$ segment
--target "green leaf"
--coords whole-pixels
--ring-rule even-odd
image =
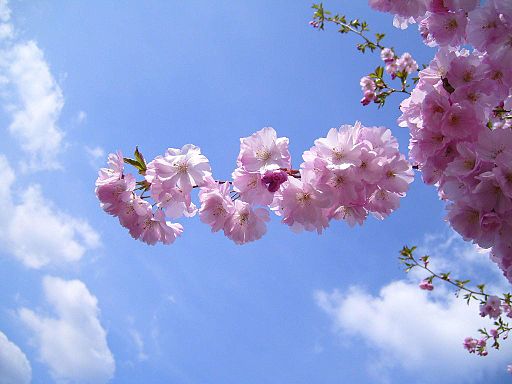
[[[141,168],[141,165],[137,160],[129,158],[123,158],[124,162],[133,166],[139,169]]]
[[[138,146],[137,146],[134,153],[135,158],[141,166],[141,170],[145,171],[147,169],[145,160],[143,156],[138,149]]]

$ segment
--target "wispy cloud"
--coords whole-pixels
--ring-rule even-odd
[[[87,114],[86,112],[81,110],[82,111],[79,111],[76,117],[76,121],[78,124],[82,124],[83,123],[87,120]]]
[[[105,161],[105,152],[103,148],[99,146],[94,147],[84,146],[84,148],[86,152],[89,159],[89,163],[93,168],[98,169]]]
[[[5,334],[0,331],[0,383],[5,384],[27,384],[31,382],[32,373],[31,366],[26,356],[18,346],[9,340]]]
[[[16,41],[14,28],[10,21],[10,11],[6,1],[0,1],[0,76],[1,80],[0,85],[4,100],[4,107],[10,116],[11,122],[8,129],[11,135],[18,140],[23,150],[29,157],[22,164],[25,170],[55,169],[60,167],[58,157],[64,145],[64,134],[57,124],[64,104],[64,99],[61,89],[52,74],[43,52],[34,41]]]
[[[147,360],[149,356],[145,353],[144,346],[144,341],[141,335],[136,329],[132,328],[129,332],[133,342],[137,350],[137,360],[141,362]]]
[[[115,364],[114,358],[107,344],[106,333],[99,321],[99,312],[97,299],[89,291],[83,282],[76,280],[67,281],[59,278],[46,276],[43,281],[44,292],[46,300],[54,309],[56,317],[47,317],[24,307],[19,310],[19,315],[23,323],[32,331],[34,342],[38,349],[40,358],[48,366],[53,377],[58,381],[80,383],[106,383],[114,376]]]

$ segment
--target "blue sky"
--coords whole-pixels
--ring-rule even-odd
[[[280,136],[289,137],[293,165],[300,165],[302,152],[332,127],[356,122],[391,127],[405,153],[409,133],[396,125],[400,99],[391,99],[383,110],[360,106],[359,78],[379,65],[378,57],[356,53],[356,39],[329,31],[317,32],[307,25],[312,13],[310,1],[157,1],[141,2],[13,1],[0,1],[1,28],[0,89],[2,136],[0,143],[0,176],[4,184],[0,192],[0,353],[0,383],[290,383],[505,382],[505,364],[512,362],[510,347],[480,360],[462,350],[462,340],[487,323],[440,286],[429,296],[415,288],[421,276],[404,276],[396,256],[403,244],[417,244],[438,259],[439,266],[469,276],[476,274],[501,290],[505,283],[487,257],[453,235],[443,222],[444,208],[433,188],[422,185],[419,175],[398,210],[383,222],[371,218],[360,228],[334,222],[323,235],[295,234],[274,217],[263,240],[238,247],[194,218],[181,221],[186,231],[173,245],[150,247],[131,239],[113,218],[102,212],[94,194],[94,180],[108,153],[119,149],[129,154],[137,144],[147,159],[190,142],[201,147],[218,179],[228,178],[234,168],[240,139],[266,126],[273,126]],[[373,30],[387,33],[386,41],[399,52],[410,51],[419,63],[428,63],[434,52],[421,44],[414,26],[405,32],[392,29],[391,16],[372,12],[364,1],[325,2],[326,8],[367,20]]]

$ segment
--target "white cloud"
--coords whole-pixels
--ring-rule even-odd
[[[32,170],[45,169],[54,169],[59,167],[57,156],[62,148],[63,133],[57,125],[64,102],[62,92],[52,75],[43,53],[34,40],[15,44],[3,53],[2,70],[15,92],[17,99],[9,110],[12,120],[9,129],[10,133],[19,140],[23,150],[29,154],[30,160],[24,165]]]
[[[68,262],[74,262],[80,260],[88,248],[96,248],[99,244],[99,236],[87,222],[76,219],[55,209],[52,203],[43,197],[40,188],[36,186],[31,186],[22,194],[22,203],[15,207],[6,232],[11,251],[19,259],[28,267],[39,268],[50,263],[58,264]]]
[[[80,124],[86,121],[87,117],[87,113],[86,112],[81,110],[81,111],[78,112],[76,119],[77,123]]]
[[[443,382],[471,382],[480,379],[488,372],[504,372],[509,361],[512,348],[508,340],[503,342],[502,350],[497,351],[490,349],[489,356],[484,358],[470,354],[462,348],[463,339],[469,336],[478,337],[478,329],[483,327],[492,328],[492,322],[479,316],[478,306],[474,303],[469,307],[462,298],[456,298],[452,291],[441,282],[435,282],[435,290],[429,293],[421,290],[417,286],[421,274],[413,274],[410,281],[402,280],[392,282],[382,288],[378,294],[373,295],[357,286],[350,287],[342,293],[339,289],[331,292],[317,291],[314,296],[317,305],[329,315],[336,331],[345,342],[354,343],[362,340],[368,347],[368,371],[380,382],[387,382],[386,378],[396,367],[417,378],[419,384],[443,378]],[[432,263],[452,270],[460,264],[459,270],[470,271],[472,265],[484,265],[492,267],[488,257],[476,251],[475,247],[449,235],[448,239],[436,237],[436,241],[429,254],[437,256],[432,259]],[[498,287],[505,287],[498,279],[494,285]]]
[[[0,384],[28,384],[31,380],[32,373],[30,364],[22,350],[15,344],[8,340],[7,336],[0,331]]]
[[[9,21],[10,21],[10,16],[11,12],[8,6],[8,2],[5,0],[0,0],[0,39],[9,39],[13,37],[14,33],[12,25]]]
[[[72,280],[68,281],[53,277],[46,276],[43,280],[43,287],[46,300],[54,309],[56,317],[48,317],[38,314],[27,308],[19,309],[19,315],[24,324],[33,332],[34,340],[39,352],[40,359],[49,366],[52,376],[59,381],[70,381],[74,383],[104,383],[112,379],[115,369],[115,362],[112,354],[107,344],[106,333],[98,320],[99,312],[96,297],[90,293],[84,283],[78,280]]]
[[[11,185],[14,181],[15,176],[5,157],[0,155],[0,177],[4,182],[4,186],[0,191],[0,240],[4,243],[4,247],[25,265],[32,268],[40,268],[46,265],[75,262],[81,259],[87,250],[97,248],[100,243],[100,236],[86,221],[75,218],[58,210],[53,203],[43,196],[41,190],[37,185],[29,186],[21,195],[21,202],[17,204],[13,202]]]
[[[480,317],[476,306],[468,307],[465,302],[444,291],[443,295],[448,299],[435,298],[420,290],[417,285],[401,281],[395,281],[382,288],[378,295],[374,296],[356,287],[351,287],[345,295],[336,290],[330,293],[319,291],[315,294],[316,303],[331,316],[336,330],[343,336],[357,336],[376,351],[376,357],[370,357],[373,366],[375,358],[381,371],[379,376],[388,369],[398,366],[410,373],[418,372],[418,383],[443,378],[447,381],[451,379],[460,382],[468,382],[479,379],[484,372],[504,370],[510,359],[511,348],[505,343],[505,350],[497,351],[491,350],[492,357],[482,358],[471,355],[462,348],[462,342],[466,336],[478,337],[477,329],[491,324]]]
[[[140,333],[136,330],[132,328],[129,332],[133,342],[137,350],[137,357],[138,361],[144,361],[148,359],[148,355],[145,353],[144,346],[144,342],[142,337]]]
[[[0,53],[0,84],[5,103],[5,107],[12,120],[9,126],[9,132],[19,141],[22,148],[28,155],[28,160],[23,163],[24,168],[30,170],[55,169],[60,167],[57,157],[62,149],[64,135],[57,123],[64,104],[64,100],[61,89],[50,71],[49,66],[45,59],[44,54],[35,41],[27,41],[17,42],[13,40],[14,34],[13,26],[9,23],[10,11],[6,1],[0,1],[0,41],[3,47]]]
[[[86,152],[89,159],[89,163],[93,168],[98,169],[100,166],[105,160],[105,152],[103,148],[99,146],[94,147],[84,146],[84,148]]]

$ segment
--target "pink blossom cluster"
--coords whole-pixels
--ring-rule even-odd
[[[305,230],[321,232],[328,226],[331,219],[346,219],[350,225],[363,222],[369,212],[382,219],[398,207],[399,198],[404,196],[412,177],[412,169],[403,156],[399,154],[397,142],[386,128],[367,128],[356,122],[356,126],[344,126],[339,129],[331,129],[326,138],[317,139],[313,148],[303,154],[304,161],[299,170],[292,170],[287,138],[278,138],[274,129],[266,127],[247,138],[241,138],[241,148],[237,163],[238,167],[233,173],[233,190],[238,198],[233,204],[230,200],[229,188],[225,184],[215,183],[201,189],[200,199],[202,203],[200,211],[201,220],[211,226],[213,231],[223,230],[226,235],[237,243],[242,243],[260,238],[265,232],[264,222],[269,219],[262,207],[267,206],[295,231]],[[246,212],[242,217],[237,212],[237,205]]]
[[[361,78],[360,83],[361,89],[363,93],[363,97],[360,102],[361,102],[361,104],[365,106],[376,100],[376,91],[377,87],[375,82],[372,78],[368,76],[365,76]]]
[[[438,186],[440,197],[449,202],[447,218],[454,229],[462,235],[464,239],[472,241],[484,248],[492,248],[491,257],[503,271],[506,277],[512,282],[512,124],[510,112],[512,108],[512,72],[509,67],[512,57],[512,2],[503,0],[491,0],[478,8],[472,1],[449,1],[428,3],[427,15],[420,23],[420,31],[429,44],[438,44],[440,48],[430,65],[419,73],[419,80],[410,97],[402,102],[400,125],[410,127],[411,137],[409,149],[411,161],[421,169],[424,182]],[[476,47],[471,51],[458,47],[461,43]],[[455,27],[450,33],[446,32],[447,25]]]
[[[492,295],[486,297],[485,301],[482,301],[480,305],[480,314],[482,317],[489,316],[489,318],[496,320],[494,324],[498,326],[498,328],[491,328],[488,333],[485,329],[480,331],[484,337],[477,339],[470,337],[465,338],[463,345],[466,350],[471,353],[475,353],[481,356],[485,356],[488,354],[487,347],[487,341],[493,340],[492,348],[499,349],[498,339],[502,336],[504,340],[507,338],[510,330],[507,325],[503,323],[500,317],[503,312],[509,317],[512,317],[510,305],[496,296]]]
[[[384,61],[385,65],[386,72],[390,74],[393,80],[399,72],[406,74],[410,74],[418,70],[418,64],[413,58],[411,54],[407,52],[403,53],[400,57],[396,56],[392,49],[388,48],[384,48],[381,52],[381,59]]]
[[[262,206],[267,206],[272,203],[275,193],[288,178],[287,170],[291,168],[290,155],[288,148],[289,138],[278,138],[275,130],[270,127],[266,127],[249,137],[240,139],[240,151],[237,161],[238,168],[232,173],[232,189],[236,195],[230,194],[230,184],[216,182],[212,179],[209,184],[201,189],[200,195],[201,207],[199,212],[200,218],[204,223],[209,224],[214,232],[222,229],[225,235],[237,244],[241,244],[259,239],[266,233],[266,223],[269,219],[269,212]]]
[[[475,339],[471,337],[466,337],[463,343],[464,348],[470,353],[476,353],[481,356],[485,356],[489,353],[486,349],[487,345],[487,340],[485,337],[480,339]]]
[[[101,168],[96,184],[96,194],[104,210],[111,215],[118,217],[120,224],[129,230],[131,236],[151,245],[161,242],[165,244],[171,244],[183,231],[182,224],[166,221],[166,216],[174,219],[183,216],[191,216],[195,214],[196,208],[191,201],[190,192],[196,186],[205,184],[207,179],[211,176],[210,167],[207,159],[200,152],[199,148],[192,145],[187,145],[180,149],[169,148],[165,155],[157,157],[145,166],[144,172],[145,180],[136,183],[134,175],[124,172],[124,160],[120,152],[109,155],[108,163],[112,168]],[[155,202],[155,208],[145,199],[150,196],[137,195],[136,189],[148,191]]]
[[[479,0],[369,0],[369,5],[374,9],[383,12],[393,13],[395,16],[393,23],[395,27],[405,29],[411,23],[421,22],[430,17],[431,19],[430,23],[436,24],[436,29],[444,35],[447,35],[460,28],[461,16],[473,10],[477,7]],[[506,2],[509,0],[493,0],[499,2]],[[440,31],[444,28],[444,32]]]
[[[380,55],[385,65],[386,72],[394,79],[398,76],[402,76],[403,79],[406,79],[408,75],[418,70],[418,64],[413,58],[411,54],[407,52],[403,53],[400,57],[396,56],[393,50],[389,48],[383,48]],[[383,81],[378,75],[373,74],[371,75],[362,77],[360,81],[361,89],[363,93],[363,97],[360,102],[365,106],[373,102],[379,102],[379,92],[387,89],[387,85]]]
[[[501,314],[502,313],[501,304],[501,300],[496,296],[489,296],[486,301],[481,304],[480,307],[480,315],[483,317],[488,316],[493,319],[497,319]]]
[[[170,148],[164,155],[158,156],[146,165],[141,153],[136,152],[137,159],[124,159],[120,153],[109,155],[109,168],[101,168],[96,184],[96,194],[106,212],[118,218],[121,225],[127,228],[132,236],[149,244],[173,242],[183,231],[181,224],[166,221],[166,217],[173,219],[193,216],[197,211],[201,221],[209,225],[213,232],[221,231],[238,245],[259,239],[266,233],[266,224],[269,220],[269,209],[282,218],[282,222],[297,230],[316,231],[320,234],[332,218],[345,220],[351,225],[362,224],[369,213],[382,220],[398,207],[400,198],[404,196],[413,178],[413,171],[408,161],[398,152],[398,143],[389,130],[382,127],[364,127],[358,122],[353,126],[345,125],[338,129],[332,128],[326,137],[317,139],[314,146],[303,154],[304,161],[298,169],[292,170],[287,138],[278,137],[274,128],[266,127],[248,137],[240,139],[240,151],[231,181],[218,181],[213,178],[208,160],[196,146],[188,144],[179,149]],[[134,175],[124,172],[123,161],[136,166],[144,179],[136,182]],[[192,190],[199,188],[199,210],[192,201]],[[154,204],[147,202],[150,197]]]
[[[400,198],[403,197],[413,179],[413,172],[409,163],[398,151],[398,144],[390,130],[382,127],[364,127],[358,121],[354,126],[344,125],[338,129],[332,128],[325,138],[316,139],[314,147],[304,152],[300,172],[300,180],[292,177],[283,187],[274,200],[272,209],[283,218],[283,222],[298,230],[304,229],[310,231],[315,230],[320,234],[331,219],[345,220],[349,225],[362,224],[369,213],[382,220],[398,207]]]

